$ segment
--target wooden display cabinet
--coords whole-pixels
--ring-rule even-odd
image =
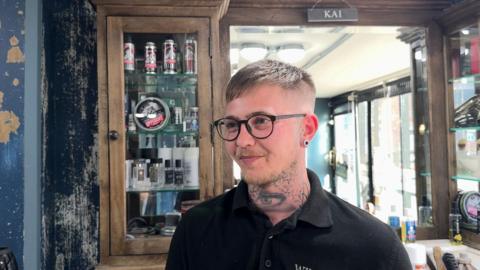
[[[97,8],[98,42],[99,110],[99,168],[101,192],[100,197],[100,236],[101,262],[99,269],[129,266],[133,269],[161,268],[165,262],[174,229],[183,212],[192,205],[222,192],[221,145],[213,135],[210,123],[222,106],[222,92],[212,78],[212,73],[217,70],[215,65],[218,40],[218,21],[225,9],[225,1],[109,1],[93,1]]]
[[[465,200],[466,196],[459,196],[460,200],[456,200],[459,191],[472,193],[480,191],[480,108],[480,2],[467,0],[453,7],[440,19],[445,26],[445,50],[447,86],[447,99],[449,135],[448,140],[449,157],[450,197],[453,202],[455,200],[459,213],[463,215],[461,225],[463,229],[464,243],[476,248],[480,248],[480,238],[478,234],[477,217],[477,211],[480,207],[480,197],[477,193]]]

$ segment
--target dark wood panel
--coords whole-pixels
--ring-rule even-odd
[[[424,10],[414,10],[410,11],[387,9],[383,10],[359,9],[359,22],[309,23],[307,20],[307,10],[303,8],[240,8],[236,8],[230,7],[224,18],[227,24],[234,25],[300,25],[317,26],[340,25],[372,25],[395,26],[425,26],[436,16],[440,13],[440,11]]]
[[[440,24],[444,27],[444,32],[448,34],[463,27],[476,24],[478,19],[480,16],[480,1],[476,0],[465,0],[459,4],[455,5],[450,8],[446,10],[440,15],[438,19]]]
[[[143,270],[152,269],[159,270],[164,269],[166,263],[167,257],[166,253],[159,255],[147,255],[125,256],[111,256],[102,261],[103,262],[94,269],[101,270],[112,270],[116,269],[120,270]]]
[[[432,204],[434,211],[434,223],[437,229],[437,238],[446,238],[448,235],[448,211],[450,203],[449,190],[448,185],[449,181],[448,177],[447,142],[447,132],[448,128],[446,120],[447,114],[445,105],[446,103],[443,48],[443,36],[440,26],[434,22],[428,25],[426,34],[428,87],[429,89],[428,95],[430,112],[430,146],[432,185]]]
[[[92,3],[96,5],[118,5],[141,6],[168,6],[172,7],[176,6],[187,7],[219,7],[224,4],[225,4],[226,0],[91,0]]]
[[[254,0],[230,0],[230,7],[242,7],[281,8],[304,7],[308,8],[313,6],[318,7],[348,7],[348,5],[359,8],[378,9],[392,10],[392,9],[415,10],[423,9],[436,10],[443,10],[451,5],[450,1],[446,0],[424,0],[420,1],[416,0],[351,0],[347,1],[333,0],[325,0],[321,1],[315,0],[260,0],[262,1]]]

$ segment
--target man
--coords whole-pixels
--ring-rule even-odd
[[[226,115],[214,123],[220,137],[224,140],[226,151],[241,166],[242,180],[236,188],[216,198],[202,203],[185,214],[173,237],[166,268],[170,270],[198,269],[202,270],[269,269],[315,270],[320,269],[374,269],[397,270],[412,269],[408,257],[396,234],[386,225],[366,212],[347,203],[322,189],[318,178],[313,172],[306,169],[305,152],[318,127],[318,120],[314,113],[315,91],[313,81],[307,73],[293,66],[272,60],[264,60],[250,64],[239,71],[231,78],[226,90]]]

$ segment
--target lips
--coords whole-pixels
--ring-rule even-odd
[[[257,161],[262,158],[262,156],[252,155],[243,155],[238,158],[239,163],[241,163],[241,165],[247,166],[251,166]]]

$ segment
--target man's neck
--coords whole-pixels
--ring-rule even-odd
[[[287,218],[303,205],[307,199],[310,193],[310,185],[308,178],[306,175],[296,178],[292,177],[282,178],[272,183],[264,185],[248,185],[248,190],[250,198],[257,208],[267,215],[273,225],[274,225]]]

